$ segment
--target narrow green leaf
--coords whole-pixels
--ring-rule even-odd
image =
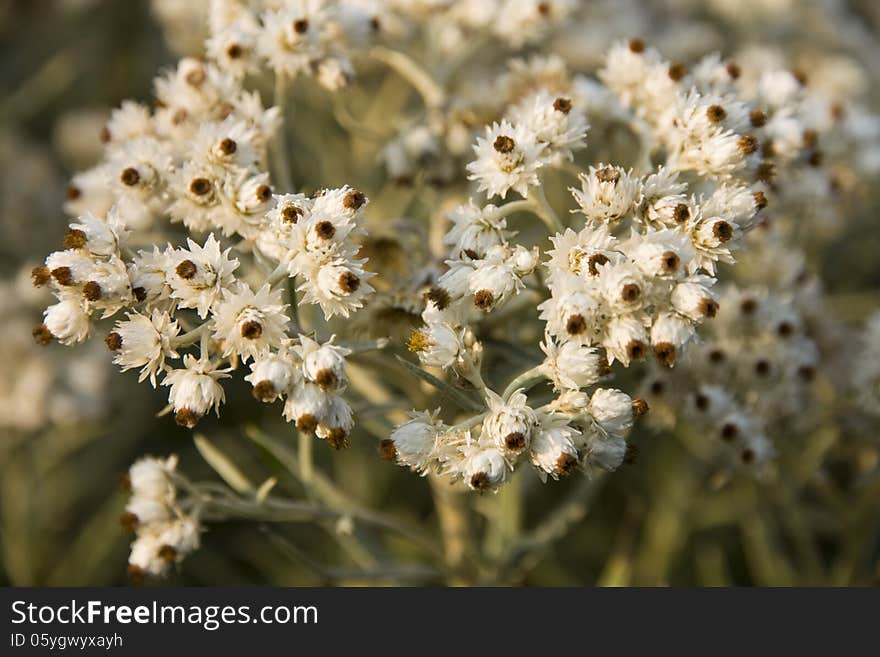
[[[194,439],[195,445],[204,459],[217,473],[225,482],[237,492],[243,494],[254,494],[254,486],[232,461],[231,459],[215,446],[203,434],[195,434]]]
[[[396,359],[409,371],[415,375],[438,389],[448,397],[461,408],[465,410],[478,411],[483,411],[485,406],[467,396],[456,388],[425,371],[398,355],[395,355]]]

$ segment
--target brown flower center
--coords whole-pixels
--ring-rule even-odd
[[[197,414],[193,411],[187,408],[180,408],[175,415],[175,420],[178,425],[191,429],[196,426],[201,416]]]
[[[493,143],[493,147],[497,152],[505,154],[514,151],[515,143],[511,137],[504,135],[498,135]]]
[[[76,229],[69,229],[65,235],[63,245],[65,249],[79,249],[84,247],[87,241],[85,233],[83,231]]]
[[[319,238],[325,240],[329,240],[335,235],[336,229],[332,222],[325,220],[315,224],[315,231]]]
[[[45,324],[38,324],[32,331],[32,336],[37,344],[44,346],[49,344],[54,337]]]
[[[222,153],[226,155],[230,155],[234,154],[237,150],[237,143],[232,139],[227,137],[222,140],[219,145],[219,148]]]
[[[273,400],[277,394],[273,383],[267,379],[259,382],[253,387],[252,394],[255,399],[265,402]]]
[[[674,81],[679,81],[684,78],[687,72],[686,66],[681,63],[674,63],[669,66],[667,73],[668,73],[668,77]]]
[[[356,210],[363,206],[367,200],[365,196],[361,191],[353,190],[343,198],[343,206],[349,209]]]
[[[71,268],[66,266],[54,268],[51,272],[52,276],[61,286],[70,286],[74,284],[74,281]]]
[[[334,449],[339,450],[348,448],[350,445],[347,432],[340,428],[333,428],[328,432],[327,441],[330,446]]]
[[[639,299],[641,294],[640,288],[637,284],[629,283],[622,287],[620,295],[622,300],[627,303],[633,303]]]
[[[308,434],[314,433],[318,424],[317,418],[314,415],[307,413],[301,415],[297,418],[296,425],[297,429],[302,432]]]
[[[450,295],[443,287],[433,287],[424,294],[424,298],[426,302],[433,302],[437,309],[442,310],[446,309],[449,305],[450,301]]]
[[[94,281],[88,281],[83,287],[83,296],[89,301],[94,302],[99,300],[102,295],[101,285]]]
[[[566,331],[571,335],[579,335],[585,331],[587,327],[585,319],[581,314],[575,314],[568,317],[566,324]]]
[[[393,440],[389,439],[384,439],[380,442],[379,449],[380,458],[385,461],[392,461],[396,459],[397,451]]]
[[[338,382],[338,376],[330,369],[326,368],[316,372],[315,381],[322,390],[326,390],[334,388]]]
[[[474,305],[481,310],[488,310],[494,305],[494,296],[490,290],[480,290],[474,294]]]
[[[628,357],[632,360],[639,360],[645,357],[647,351],[644,342],[634,339],[628,342],[626,346],[626,352]]]
[[[667,367],[671,367],[674,365],[676,358],[676,349],[673,344],[666,342],[660,342],[654,346],[655,357],[660,364]]]
[[[671,273],[677,271],[680,264],[680,259],[678,255],[670,250],[662,254],[662,268],[664,272]]]
[[[211,181],[203,177],[199,177],[194,179],[190,182],[189,189],[191,193],[197,196],[204,196],[211,192],[212,186]]]
[[[707,297],[701,299],[698,306],[698,310],[703,317],[714,318],[717,314],[719,307],[718,302],[711,298]]]
[[[192,261],[188,259],[182,261],[176,266],[175,270],[178,276],[183,279],[188,280],[193,278],[197,271],[197,265]]]
[[[675,206],[673,213],[673,219],[678,223],[683,223],[690,218],[690,211],[688,205],[684,203],[680,203]]]
[[[347,293],[353,293],[360,287],[360,278],[352,272],[345,272],[340,275],[338,283],[341,290]]]
[[[608,257],[601,253],[597,253],[590,256],[588,260],[588,271],[590,275],[597,276],[599,273],[598,267],[608,263],[609,261]]]
[[[713,226],[713,234],[719,241],[724,242],[729,241],[733,236],[733,228],[730,223],[722,220],[717,222]]]
[[[282,208],[281,213],[283,220],[288,223],[297,223],[299,216],[304,214],[303,210],[297,206],[290,204],[292,205],[287,205]]]
[[[616,184],[619,180],[621,176],[620,171],[614,167],[608,166],[598,170],[595,172],[596,177],[599,182]]]
[[[706,111],[707,117],[711,123],[718,123],[722,121],[727,117],[727,112],[721,105],[715,104],[708,107]]]
[[[504,437],[504,444],[507,449],[513,451],[521,451],[525,446],[525,437],[523,433],[519,432],[512,432]]]
[[[570,99],[562,97],[559,97],[554,100],[553,105],[554,110],[558,111],[564,114],[568,114],[572,108],[572,103]]]
[[[261,324],[253,319],[242,323],[240,330],[241,337],[250,340],[255,340],[260,338],[263,333],[263,328]]]
[[[40,287],[48,284],[51,279],[51,273],[46,266],[41,265],[32,269],[31,274],[32,283],[36,287]]]
[[[140,175],[136,168],[131,167],[127,167],[121,172],[120,177],[121,182],[127,186],[132,186],[137,185],[140,180]]]

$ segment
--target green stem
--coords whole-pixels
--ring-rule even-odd
[[[539,184],[532,191],[533,193],[530,199],[534,199],[533,207],[536,213],[544,222],[552,232],[560,233],[565,231],[564,225],[547,200],[543,190],[543,186]]]
[[[506,402],[511,395],[519,389],[526,391],[545,378],[541,364],[525,371],[513,379],[504,390],[502,397]]]
[[[286,137],[287,131],[283,129],[276,139],[272,149],[273,171],[273,179],[286,191],[292,191],[293,187],[291,169],[288,153],[288,145]],[[286,103],[288,92],[288,80],[284,74],[275,74],[274,103],[279,109],[285,128],[287,127],[287,111]]]
[[[384,63],[390,67],[408,82],[419,92],[428,108],[437,108],[443,105],[445,97],[444,91],[421,66],[408,56],[400,52],[376,45],[369,53],[370,56]]]

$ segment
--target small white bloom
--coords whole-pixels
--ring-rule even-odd
[[[483,434],[500,450],[505,454],[516,455],[528,449],[533,431],[537,423],[536,413],[528,406],[526,395],[521,391],[517,391],[512,394],[506,403],[495,393],[488,391],[489,401],[489,412],[483,422],[482,428]]]
[[[524,197],[528,197],[529,187],[539,184],[538,171],[543,165],[542,154],[544,145],[537,142],[535,133],[524,126],[512,124],[505,120],[486,128],[485,137],[478,137],[474,150],[478,158],[467,165],[470,180],[475,180],[479,182],[478,191],[486,191],[489,197],[498,196],[505,199],[509,190],[514,190]]]
[[[611,222],[618,220],[633,210],[642,200],[641,181],[632,175],[632,171],[627,171],[620,167],[600,164],[599,167],[590,167],[588,174],[580,174],[581,189],[570,188],[571,193],[580,207],[579,211],[592,221]]]
[[[154,309],[149,317],[136,312],[127,314],[128,319],[117,323],[106,339],[107,346],[115,352],[114,361],[124,371],[137,367],[141,368],[139,382],[149,378],[152,385],[156,387],[157,372],[163,370],[166,357],[177,358],[179,354],[172,348],[172,339],[179,334],[179,326],[168,313]]]
[[[604,374],[607,370],[607,363],[597,349],[569,341],[558,344],[549,334],[541,345],[546,357],[541,366],[542,373],[553,382],[555,390],[560,391],[566,389],[578,389],[595,384]]]
[[[235,279],[233,273],[239,266],[238,260],[229,258],[230,249],[221,252],[219,243],[211,233],[202,247],[189,238],[187,241],[188,249],[176,249],[170,255],[169,270],[166,274],[166,281],[171,289],[171,297],[177,300],[180,308],[196,308],[200,318],[206,318],[211,307],[220,300],[224,289],[231,287]]]
[[[398,462],[409,467],[418,472],[425,473],[433,456],[438,435],[442,433],[446,427],[437,417],[439,413],[439,409],[432,412],[410,412],[410,420],[396,427],[390,437],[393,442]]]
[[[89,316],[87,312],[85,302],[77,298],[67,297],[46,309],[44,315],[44,323],[50,334],[62,344],[69,345],[84,341],[89,335]]]
[[[161,384],[170,387],[168,400],[176,414],[175,418],[178,423],[191,429],[212,407],[219,417],[219,405],[225,401],[225,392],[217,380],[230,377],[226,370],[218,370],[210,360],[204,357],[199,359],[190,354],[186,354],[183,359],[184,369],[169,370]]]
[[[281,290],[272,290],[266,283],[255,293],[245,284],[239,282],[235,287],[223,290],[223,298],[215,304],[213,311],[214,321],[213,338],[223,341],[223,356],[238,354],[245,362],[273,348],[278,348],[286,336],[286,327],[289,319],[284,312],[287,306],[281,303]]]
[[[300,344],[292,348],[302,360],[302,374],[307,380],[315,383],[326,392],[340,392],[345,389],[347,382],[345,363],[345,358],[351,353],[351,349],[332,344],[333,336],[323,345],[305,335],[300,335]]]
[[[578,435],[578,431],[569,425],[566,418],[552,414],[541,414],[538,425],[533,434],[530,446],[529,457],[532,463],[544,476],[549,475],[556,479],[569,474],[578,466],[579,460],[578,453],[572,438]]]
[[[631,397],[620,390],[599,388],[593,393],[589,407],[589,413],[603,433],[608,436],[617,437],[623,437],[628,434],[633,425],[633,410]]]

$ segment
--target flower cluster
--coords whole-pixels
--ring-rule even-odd
[[[172,456],[165,459],[146,457],[134,463],[129,470],[127,482],[130,486],[131,494],[122,519],[123,525],[136,533],[129,558],[129,574],[137,580],[147,575],[157,576],[166,574],[173,564],[178,563],[199,547],[201,528],[196,514],[187,514],[180,502],[174,477],[178,458]]]
[[[156,78],[156,111],[128,101],[114,111],[101,136],[106,145],[102,163],[76,176],[68,190],[68,211],[78,215],[64,237],[64,249],[53,253],[31,273],[35,285],[47,287],[59,300],[45,311],[45,321],[33,330],[34,338],[43,345],[54,339],[68,345],[88,339],[96,319],[124,314],[104,339],[121,370],[138,369],[140,380],[169,387],[168,408],[180,425],[192,428],[208,411],[218,412],[226,397],[222,383],[242,363],[253,362],[255,372],[264,370],[270,360],[283,359],[292,370],[335,354],[333,383],[313,377],[320,372],[306,371],[273,394],[287,396],[286,417],[342,448],[353,422],[350,406],[335,394],[344,390],[344,348],[303,337],[288,312],[295,291],[302,295],[295,303],[320,305],[326,319],[358,310],[372,291],[356,239],[367,198],[349,186],[322,190],[310,198],[302,194],[274,194],[263,166],[268,157],[268,145],[281,119],[277,109],[264,109],[257,94],[245,90],[235,72],[194,59],[183,59],[175,69]],[[150,243],[164,220],[183,225],[189,235],[208,234],[200,241],[187,236],[185,245],[134,249]],[[281,288],[290,279],[296,291]],[[265,385],[257,397],[266,400]],[[198,344],[198,353],[185,351]]]

